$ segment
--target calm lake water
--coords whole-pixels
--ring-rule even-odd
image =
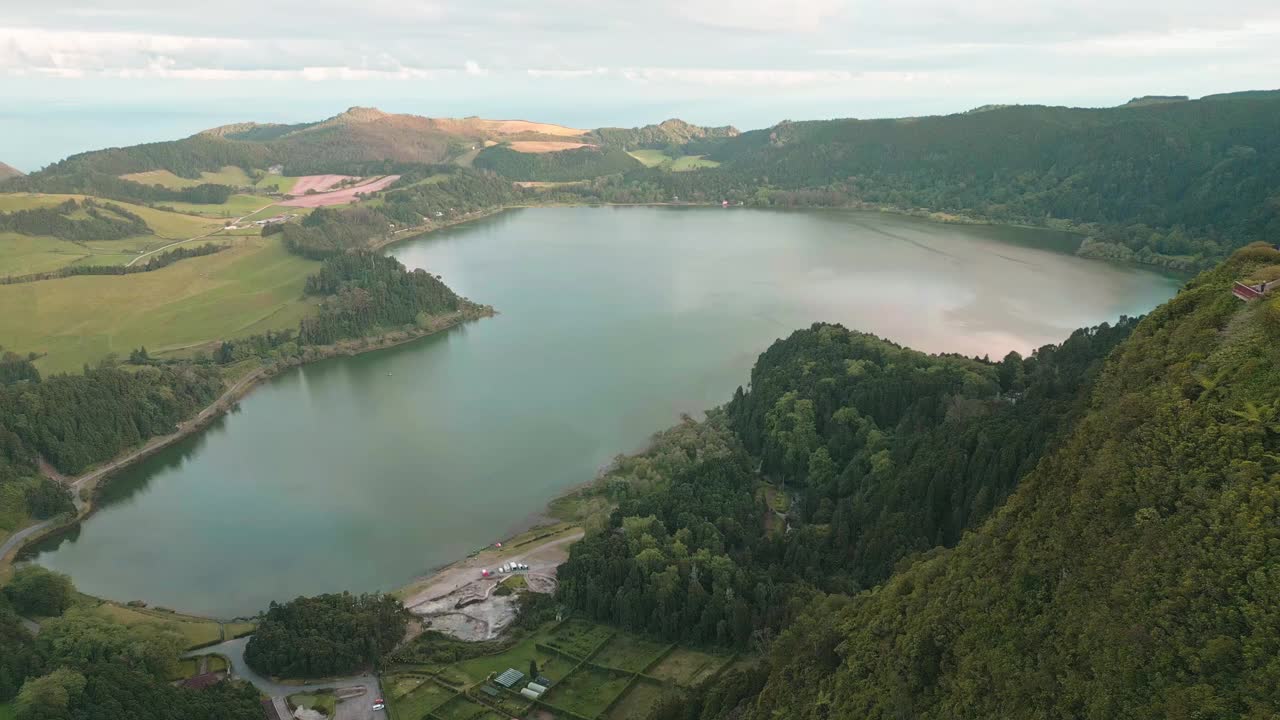
[[[391,589],[520,527],[562,489],[592,478],[616,453],[639,450],[654,431],[728,399],[770,342],[817,321],[835,321],[921,349],[998,356],[1062,340],[1077,327],[1147,311],[1174,294],[1180,281],[1148,271],[1077,259],[1072,237],[1033,230],[932,224],[914,219],[839,211],[775,212],[742,209],[568,208],[513,211],[396,246],[390,251],[407,265],[428,268],[465,296],[494,305],[502,314],[388,351],[322,362],[285,373],[252,392],[235,412],[203,432],[119,474],[107,485],[103,507],[75,534],[40,547],[37,562],[71,575],[84,592],[122,601],[136,599],[187,611],[230,617],[262,610],[270,601],[329,591]]]

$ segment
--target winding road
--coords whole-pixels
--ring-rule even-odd
[[[182,240],[177,241],[139,255],[126,264],[126,267],[130,267],[140,260],[148,256],[191,241],[202,239],[215,235],[222,232],[223,228],[218,228],[207,233]],[[232,224],[237,224],[246,218],[256,214],[276,204],[274,202],[232,221]]]

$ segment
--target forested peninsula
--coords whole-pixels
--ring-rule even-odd
[[[1064,343],[996,363],[922,354],[834,325],[816,325],[780,341],[759,358],[749,387],[709,416],[659,435],[648,454],[622,460],[593,490],[617,504],[598,530],[572,548],[558,597],[587,616],[666,638],[688,638],[760,652],[764,660],[756,668],[730,672],[662,705],[653,718],[1006,717],[1029,713],[1047,717],[1266,717],[1276,703],[1279,616],[1270,602],[1280,531],[1268,519],[1277,506],[1280,300],[1243,304],[1230,293],[1233,282],[1280,273],[1280,251],[1261,243],[1241,250],[1145,318],[1080,330]]]

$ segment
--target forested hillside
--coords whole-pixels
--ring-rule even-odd
[[[1280,276],[1280,251],[1259,243],[1239,251],[1141,321],[1079,331],[1063,344],[997,363],[923,355],[832,326],[815,326],[771,347],[725,412],[659,437],[650,454],[622,461],[599,488],[620,503],[604,528],[574,547],[562,573],[561,599],[590,615],[661,635],[763,649],[761,668],[734,673],[659,706],[652,718],[1221,718],[1271,718],[1280,704],[1280,610],[1276,605],[1280,528],[1280,298],[1243,304],[1229,293],[1233,281]],[[789,510],[776,501],[783,488],[796,500]]]
[[[628,151],[643,148],[662,149],[674,146],[681,147],[694,140],[709,138],[719,138],[734,137],[740,132],[732,126],[708,127],[694,125],[678,119],[670,119],[660,123],[634,128],[619,128],[609,127],[596,129],[590,133],[589,137],[595,144],[618,147]]]
[[[1044,222],[1048,217],[1102,225],[1093,254],[1160,263],[1158,256],[1218,258],[1247,243],[1280,235],[1280,92],[1092,110],[1020,105],[956,115],[898,120],[849,120],[785,123],[720,143],[711,154],[723,167],[705,173],[708,182],[750,194],[763,186],[787,190],[826,188],[856,201],[973,214],[999,221]]]
[[[946,116],[871,120],[785,121],[770,128],[741,133],[730,127],[704,128],[675,120],[636,128],[604,128],[587,132],[520,121],[430,119],[357,107],[322,122],[287,126],[244,124],[215,129],[183,140],[111,149],[73,156],[30,176],[1,181],[0,189],[85,194],[135,202],[224,203],[233,188],[213,184],[174,190],[120,179],[122,174],[167,169],[186,179],[231,165],[254,172],[279,163],[287,174],[338,173],[364,175],[405,171],[474,156],[474,167],[517,181],[591,182],[557,189],[546,200],[588,202],[738,201],[757,206],[870,206],[954,214],[984,220],[1075,228],[1089,236],[1080,254],[1196,271],[1210,266],[1240,246],[1280,234],[1280,92],[1248,92],[1199,99],[1147,98],[1114,108],[1089,109],[1037,106],[994,106]],[[676,173],[665,167],[644,168],[626,149],[659,149],[671,157],[704,156],[721,165]],[[518,152],[506,143],[515,140],[583,141],[594,147],[543,153]]]
[[[474,160],[474,166],[479,169],[488,170],[512,180],[554,182],[574,181],[621,173],[641,167],[641,163],[618,147],[586,147],[547,153],[522,153],[501,145],[484,149]]]
[[[1012,353],[1000,363],[950,356],[931,356],[837,326],[819,324],[774,344],[756,363],[749,392],[739,391],[725,409],[658,436],[650,452],[620,461],[599,486],[618,506],[603,529],[575,545],[559,573],[561,599],[591,617],[668,638],[749,648],[789,622],[791,601],[819,591],[852,593],[886,579],[898,563],[936,546],[951,546],[991,513],[1077,417],[1102,361],[1136,324],[1124,318],[1118,325],[1079,330],[1061,345],[1044,346],[1027,359]]]

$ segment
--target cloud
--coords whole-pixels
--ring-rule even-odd
[[[428,79],[441,81],[431,92],[471,97],[515,97],[532,87],[558,103],[583,105],[631,94],[648,108],[691,97],[726,108],[737,102],[764,105],[802,95],[832,99],[893,97],[956,98],[955,106],[1047,99],[1060,103],[1153,92],[1195,92],[1274,84],[1266,75],[1280,63],[1280,7],[1272,0],[1036,0],[979,0],[961,5],[948,0],[898,0],[891,5],[870,0],[654,0],[641,8],[620,0],[545,0],[535,7],[526,0],[369,0],[309,0],[304,13],[295,1],[220,0],[216,14],[197,4],[157,0],[118,0],[105,10],[99,0],[44,0],[6,8],[0,34],[0,77],[36,79],[90,95],[93,78],[125,79],[141,90],[169,80],[282,84],[274,90],[253,89],[286,102],[295,91],[285,83],[335,84],[334,96],[351,93],[355,82],[406,83]]]

